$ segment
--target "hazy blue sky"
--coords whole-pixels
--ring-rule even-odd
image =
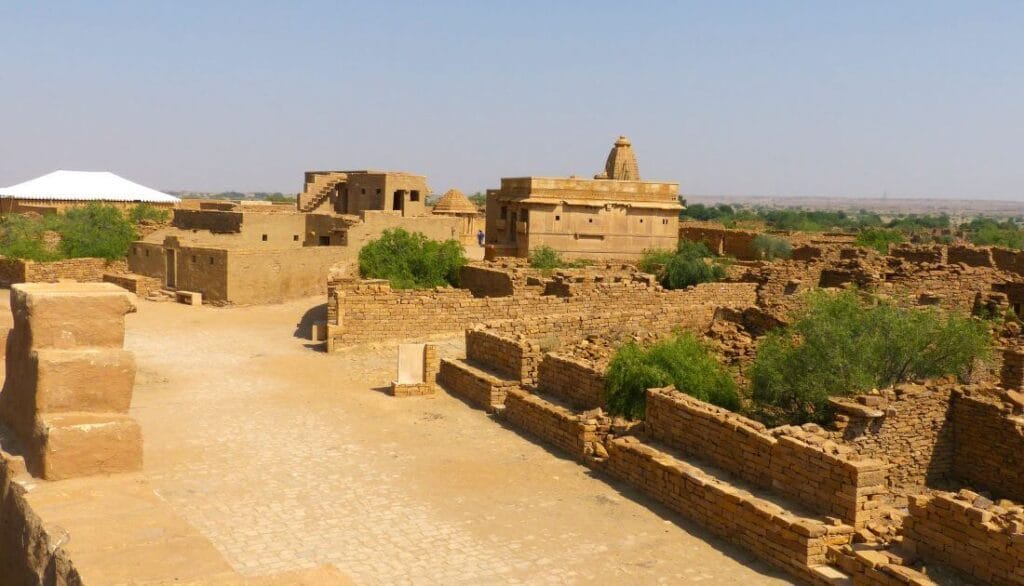
[[[680,181],[684,194],[823,195],[1024,199],[1024,2],[908,1],[669,2],[527,1],[404,2],[34,1],[0,0],[0,186],[15,183],[58,168],[110,170],[159,189],[299,191],[304,169],[385,168],[426,174],[435,193],[456,186],[469,191],[497,185],[500,176],[594,174],[618,134],[632,137],[644,178]]]

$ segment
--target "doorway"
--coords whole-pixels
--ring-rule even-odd
[[[395,211],[402,211],[403,208],[405,191],[399,190],[394,192],[393,197],[393,205],[392,209]]]
[[[172,249],[165,249],[165,284],[167,288],[176,288],[176,251]]]
[[[517,228],[518,212],[513,212],[510,214],[509,229],[510,242],[515,243],[517,240]]]

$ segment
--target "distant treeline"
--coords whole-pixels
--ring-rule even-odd
[[[188,199],[236,200],[249,200],[268,201],[276,203],[295,203],[297,195],[293,194],[286,194],[279,192],[262,192],[246,193],[231,191],[226,192],[212,193],[176,192],[167,192],[177,196]]]
[[[862,209],[856,212],[789,209],[748,208],[721,204],[713,205],[690,204],[679,214],[682,219],[720,222],[727,227],[739,227],[744,224],[761,226],[771,230],[809,232],[856,232],[862,234],[865,245],[901,242],[909,238],[919,242],[931,242],[948,243],[954,240],[954,232],[961,232],[971,242],[978,245],[993,245],[1019,249],[1024,248],[1024,218],[1019,217],[1001,220],[980,217],[956,226],[947,214],[903,214],[885,220],[879,214]]]

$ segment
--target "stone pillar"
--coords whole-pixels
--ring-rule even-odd
[[[16,283],[10,292],[14,325],[7,342],[6,378],[0,397],[0,420],[13,430],[21,444],[28,469],[33,475],[52,480],[100,474],[140,470],[142,465],[142,440],[139,425],[128,416],[136,369],[133,355],[123,349],[125,314],[135,311],[134,295],[110,283],[62,283]]]
[[[1007,348],[1003,350],[1003,362],[1000,374],[1001,384],[1002,387],[1009,390],[1021,390],[1024,386],[1024,350],[1017,348]]]

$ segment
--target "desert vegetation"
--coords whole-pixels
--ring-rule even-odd
[[[736,383],[728,372],[715,358],[709,349],[692,334],[679,332],[646,347],[632,340],[618,349],[609,364],[606,376],[606,403],[610,412],[636,419],[644,418],[646,389],[673,385],[678,389],[698,399],[732,410],[738,410],[741,405]]]
[[[581,268],[591,264],[584,260],[567,261],[558,251],[547,245],[542,245],[534,249],[529,256],[529,267],[544,270],[551,270],[565,268]]]
[[[661,285],[668,289],[679,289],[702,283],[722,280],[727,276],[720,260],[714,258],[711,252],[704,243],[681,240],[676,250],[649,250],[644,253],[638,265],[642,271],[656,275]]]
[[[113,260],[125,257],[130,244],[139,237],[135,226],[144,221],[166,221],[168,212],[145,205],[139,205],[129,211],[127,216],[117,207],[93,203],[82,207],[71,208],[64,213],[41,215],[11,214],[0,220],[0,256],[37,261],[51,261],[72,258],[94,257]]]
[[[468,262],[461,244],[455,240],[440,242],[431,240],[421,233],[413,233],[400,229],[384,231],[381,237],[366,244],[359,252],[359,269],[363,278],[387,279],[395,289],[421,289],[458,284],[459,269]]]

